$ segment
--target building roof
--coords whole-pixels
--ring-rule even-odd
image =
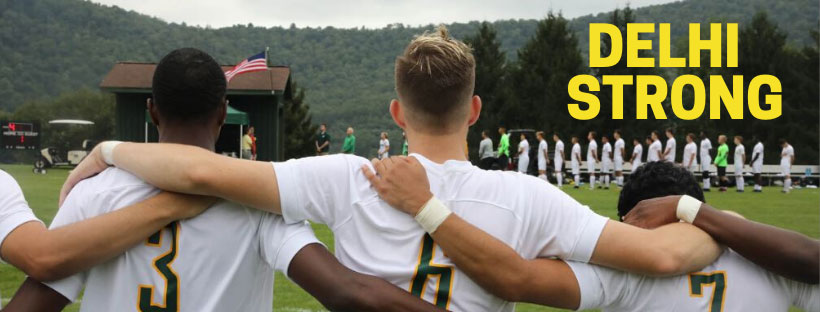
[[[139,92],[150,91],[152,87],[152,80],[156,64],[152,63],[142,63],[120,62],[115,64],[99,85],[102,89],[115,92]],[[278,66],[276,67],[269,67],[267,71],[263,71],[247,73],[236,76],[228,83],[228,93],[261,93],[268,94],[284,92],[287,87],[290,74],[290,69],[285,66]],[[223,71],[229,71],[233,66],[222,66]]]

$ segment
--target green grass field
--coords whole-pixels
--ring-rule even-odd
[[[749,192],[741,194],[732,192],[724,193],[712,192],[706,194],[707,201],[717,208],[738,211],[750,219],[797,231],[815,238],[820,236],[820,189],[796,189],[790,194],[781,194],[778,187],[766,188],[762,194]],[[39,218],[49,224],[56,212],[59,189],[67,174],[67,170],[50,170],[47,175],[36,175],[32,173],[31,166],[17,165],[0,165],[0,169],[5,170],[18,180],[31,207]],[[320,311],[324,310],[320,304],[297,286],[277,273],[275,288],[274,311]],[[601,214],[612,218],[616,217],[617,189],[588,191],[585,187],[578,190],[565,186],[565,190],[572,196]],[[7,264],[0,264],[0,293],[4,296],[4,305],[13,294],[24,279],[24,274]],[[333,235],[324,225],[314,225],[317,237],[332,248],[333,244]],[[558,311],[553,309],[520,304],[516,311]],[[78,311],[79,305],[74,303],[65,311]]]

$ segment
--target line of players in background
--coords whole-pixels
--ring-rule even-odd
[[[614,144],[610,144],[609,138],[605,135],[600,138],[602,144],[600,155],[598,151],[597,134],[594,130],[587,133],[587,142],[586,164],[591,189],[595,189],[597,174],[601,174],[602,182],[597,188],[609,189],[611,183],[610,178],[614,172],[614,181],[619,188],[624,184],[623,166],[627,158],[633,170],[642,164],[644,158],[643,147],[640,138],[633,138],[632,154],[626,155],[626,145],[620,130],[616,129],[613,133]],[[701,130],[700,135],[699,149],[694,132],[685,136],[686,142],[680,164],[692,172],[701,171],[704,191],[711,191],[711,170],[713,163],[717,171],[719,190],[725,192],[729,183],[726,173],[728,164],[729,148],[726,135],[719,135],[717,153],[713,161],[712,154],[713,146],[706,133]],[[754,177],[754,192],[762,192],[764,145],[758,137],[752,137],[754,144],[751,157],[747,157],[742,136],[734,136],[734,174],[737,192],[745,192],[744,168],[747,164],[751,166]],[[490,169],[495,165],[502,170],[507,168],[510,155],[508,134],[505,127],[498,127],[501,138],[497,153],[493,151],[493,143],[487,132],[483,131],[479,151],[479,168]],[[644,139],[647,149],[646,162],[665,161],[677,163],[676,143],[674,130],[668,127],[665,131],[666,144],[661,144],[659,132],[654,131]],[[794,161],[794,148],[784,139],[780,139],[780,145],[782,149],[780,165],[783,178],[783,192],[788,193],[791,188],[791,168]],[[583,162],[579,136],[571,136],[570,166],[575,188],[579,188],[581,183],[581,166]],[[564,143],[557,132],[551,136],[555,145],[552,158],[557,186],[563,186],[563,168],[565,161]],[[538,177],[547,181],[547,166],[550,162],[549,151],[545,133],[539,130],[535,135],[538,141],[537,158]],[[530,159],[530,146],[526,134],[521,133],[518,147],[515,154],[518,158],[517,172],[528,173]],[[600,163],[600,171],[596,173],[596,167]]]

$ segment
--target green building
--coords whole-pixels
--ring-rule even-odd
[[[228,85],[227,96],[231,113],[223,129],[217,145],[217,153],[239,155],[241,135],[248,126],[254,126],[257,140],[257,150],[258,160],[267,161],[276,161],[283,160],[284,150],[284,103],[292,98],[290,75],[290,68],[283,66],[271,67],[266,71],[252,72],[239,75],[233,78]],[[137,142],[156,142],[158,137],[156,129],[147,117],[146,102],[151,96],[152,78],[156,64],[123,62],[115,64],[100,84],[102,90],[114,93],[116,98],[115,136],[117,140]],[[230,70],[231,66],[223,66],[224,71]]]

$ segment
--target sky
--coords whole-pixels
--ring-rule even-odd
[[[504,19],[537,19],[545,17],[548,10],[559,11],[568,18],[609,11],[629,4],[634,8],[648,5],[667,3],[676,0],[411,0],[274,0],[118,0],[89,0],[101,4],[117,6],[159,18],[165,21],[218,28],[232,25],[252,23],[257,26],[280,26],[287,27],[293,23],[298,27],[323,27],[352,28],[356,27],[379,28],[396,22],[412,26],[480,20],[494,21]]]

